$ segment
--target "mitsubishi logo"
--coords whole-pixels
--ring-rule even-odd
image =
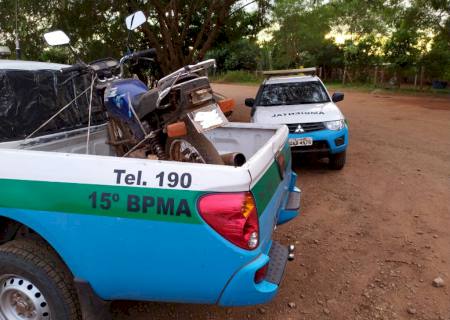
[[[295,129],[295,133],[303,133],[304,131],[304,130],[301,125],[302,124],[298,124],[297,128]]]

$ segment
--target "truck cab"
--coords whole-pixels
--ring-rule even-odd
[[[293,69],[288,71],[269,72],[269,77],[261,84],[255,99],[250,98],[245,101],[246,105],[252,108],[251,115],[251,121],[255,123],[286,124],[289,129],[289,143],[293,154],[312,154],[319,158],[328,157],[330,168],[335,169],[342,169],[345,163],[348,140],[348,127],[345,117],[336,104],[339,101],[343,101],[344,93],[334,93],[331,97],[322,81],[315,75],[300,74],[312,69]]]

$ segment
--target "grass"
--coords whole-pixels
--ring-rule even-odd
[[[375,91],[381,93],[391,94],[422,95],[443,96],[450,95],[450,88],[444,89],[434,89],[428,86],[422,91],[411,86],[403,85],[399,88],[393,88],[378,86],[374,86],[373,84],[361,83],[348,83],[343,85],[341,82],[331,81],[325,83],[330,92],[347,89],[364,92],[371,92]],[[217,83],[227,83],[260,85],[265,78],[265,77],[260,74],[256,74],[255,72],[247,71],[230,71],[223,73],[210,76],[210,81]]]
[[[259,85],[265,78],[260,75],[256,75],[256,72],[244,71],[229,71],[222,74],[218,74],[210,77],[212,82],[221,83],[234,83],[251,84],[255,84]]]
[[[441,96],[450,95],[450,88],[444,89],[434,89],[430,86],[426,86],[423,90],[417,89],[412,86],[404,85],[398,88],[391,88],[387,85],[383,86],[376,86],[372,84],[362,83],[351,83],[343,84],[339,82],[326,82],[325,84],[330,92],[337,90],[344,90],[346,89],[364,92],[375,92],[390,94],[394,93],[395,94],[418,95],[424,95]]]

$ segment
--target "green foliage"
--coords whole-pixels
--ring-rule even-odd
[[[260,75],[258,75],[254,72],[244,71],[240,70],[237,70],[233,71],[229,71],[211,78],[216,82],[239,83],[251,83],[260,84],[264,79],[265,78]]]
[[[402,68],[407,68],[413,66],[417,62],[420,55],[420,52],[415,46],[417,43],[418,36],[416,31],[411,29],[407,29],[401,28],[396,31],[389,40],[385,46],[385,57],[387,61],[392,63],[396,66]]]
[[[18,28],[23,58],[31,60],[42,60],[69,63],[74,61],[74,57],[65,49],[49,49],[42,37],[45,32],[57,29],[63,30],[69,35],[72,44],[83,60],[89,61],[108,56],[119,57],[127,50],[127,31],[124,25],[125,16],[137,10],[143,10],[150,19],[140,29],[130,33],[129,47],[134,50],[153,47],[157,49],[162,72],[166,73],[185,64],[209,57],[216,57],[219,70],[242,70],[294,68],[302,66],[320,66],[326,69],[336,68],[352,70],[362,74],[371,66],[389,63],[398,75],[413,75],[423,66],[430,77],[437,79],[450,79],[450,0],[285,0],[257,0],[257,10],[241,9],[248,2],[236,0],[201,0],[197,1],[143,0],[118,1],[102,0],[63,1],[55,0],[19,0]],[[7,45],[14,53],[15,8],[16,0],[0,0],[0,45]],[[342,44],[338,44],[324,36],[338,26],[345,26],[352,35],[351,39]],[[257,35],[264,27],[280,26],[273,34],[273,39],[258,48]],[[434,37],[431,48],[427,43]],[[361,75],[356,81],[365,80]]]
[[[320,4],[320,1],[305,1],[283,0],[277,2],[274,11],[274,19],[280,26],[279,30],[274,32],[274,37],[272,41],[268,46],[272,49],[273,64],[273,68],[277,69],[288,68],[295,68],[301,66],[326,66],[333,67],[342,65],[343,59],[342,49],[330,40],[325,37],[330,31],[333,24],[334,12],[334,7],[330,4]]]
[[[412,0],[407,2],[400,0],[332,0],[327,2],[308,0],[277,0],[273,12],[273,21],[281,26],[274,34],[273,40],[265,46],[265,51],[269,51],[272,58],[270,64],[276,69],[304,66],[321,66],[325,69],[346,67],[348,71],[353,71],[354,81],[367,81],[372,77],[369,68],[379,64],[389,65],[393,72],[402,76],[414,76],[423,65],[428,76],[447,78],[450,72],[448,64],[450,28],[450,2],[446,0]],[[337,44],[324,38],[336,26],[345,26],[352,37],[343,44]],[[431,52],[428,44],[433,36],[434,43]]]
[[[236,0],[200,0],[196,1],[182,0],[177,1],[161,0],[132,0],[128,1],[92,0],[73,1],[43,0],[38,1],[28,0],[0,0],[0,44],[14,48],[15,6],[19,2],[18,29],[24,58],[31,60],[52,58],[51,53],[44,53],[43,49],[47,47],[43,40],[43,34],[48,31],[58,29],[64,30],[70,36],[72,46],[76,49],[83,60],[90,61],[107,56],[118,57],[127,51],[126,43],[127,31],[124,25],[124,18],[134,11],[143,10],[149,21],[131,34],[129,46],[133,51],[153,47],[157,50],[159,64],[164,73],[204,58],[207,51],[221,35],[223,43],[246,36],[253,39],[265,23],[265,12],[269,5],[269,0],[257,0],[257,12],[250,12],[240,9],[243,2]]]
[[[450,82],[450,42],[445,34],[441,34],[435,37],[431,50],[423,57],[422,63],[427,66],[427,70],[433,79],[445,80]]]
[[[371,65],[379,64],[382,60],[378,54],[378,50],[383,46],[380,42],[372,33],[368,35],[357,40],[359,41],[353,41],[349,40],[344,43],[343,47],[344,57],[344,61],[346,65],[361,67]]]
[[[61,47],[53,47],[49,48],[45,48],[40,55],[37,60],[47,62],[59,63],[64,64],[70,64],[71,58],[68,58],[72,55],[71,54],[67,48]]]
[[[325,35],[330,31],[330,20],[332,16],[331,6],[328,5],[316,6],[311,7],[310,10],[305,10],[306,7],[301,5],[305,1],[299,1],[287,0],[285,1],[279,1],[274,9],[275,19],[280,25],[280,29],[274,32],[274,40],[269,44],[273,49],[273,62],[274,68],[280,68],[317,65],[322,64],[323,60],[330,56],[330,52],[336,51],[331,42],[325,39]]]
[[[212,58],[216,59],[216,63],[219,70],[256,70],[258,64],[260,53],[260,48],[253,42],[249,40],[244,38],[228,44],[225,44],[220,47],[215,49],[208,52],[206,58]]]

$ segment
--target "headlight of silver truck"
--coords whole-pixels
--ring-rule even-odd
[[[343,119],[339,120],[331,121],[328,121],[324,123],[327,129],[336,131],[339,130],[343,129],[345,125],[345,120]]]

